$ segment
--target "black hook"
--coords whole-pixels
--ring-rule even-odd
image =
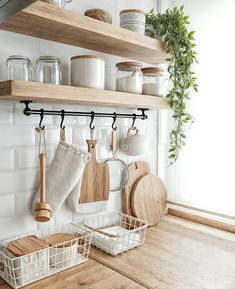
[[[63,110],[61,110],[61,121],[60,126],[61,130],[64,130],[65,128],[65,126],[63,126],[64,119],[65,115],[65,111]]]
[[[41,109],[40,112],[40,117],[39,128],[42,130],[46,129],[45,128],[45,126],[42,126],[42,122],[44,117],[44,109]]]
[[[95,128],[94,124],[92,127],[92,124],[94,120],[95,115],[94,111],[91,111],[91,120],[89,126],[90,129],[92,130],[96,129]]]
[[[113,116],[114,114],[113,119],[112,128],[113,130],[117,130],[117,126],[114,126],[117,118],[117,115],[114,111]]]
[[[133,121],[131,127],[133,128],[136,120],[136,116],[137,118],[136,114],[133,114]]]

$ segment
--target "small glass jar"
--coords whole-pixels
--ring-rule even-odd
[[[165,78],[163,72],[165,71],[161,68],[157,67],[145,67],[147,68],[142,68],[143,76],[143,94],[148,95],[152,95],[162,97],[165,95]]]
[[[72,2],[72,0],[43,0],[43,1],[51,4],[61,8],[64,8],[66,4]]]
[[[38,82],[45,83],[57,84],[57,85],[61,84],[61,69],[60,60],[58,57],[50,56],[41,56],[37,61],[36,65],[37,79]]]
[[[141,70],[142,64],[137,62],[122,62],[116,64],[117,69],[118,69],[116,73],[116,90],[118,91],[132,93],[141,94],[142,92],[142,72]]]
[[[13,56],[9,56],[6,62],[6,67],[7,79],[10,80],[16,80],[33,81],[34,79],[34,69],[31,63],[29,58],[25,56],[15,55],[11,55]]]

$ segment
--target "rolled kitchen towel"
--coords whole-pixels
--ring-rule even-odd
[[[59,209],[62,205],[69,194],[73,189],[80,181],[85,167],[89,159],[90,155],[88,152],[85,152],[71,145],[69,145],[61,141],[58,146],[51,164],[47,171],[46,176],[46,202],[50,204],[51,208],[51,216],[53,216]],[[33,214],[35,214],[34,208],[39,199],[40,194],[37,192],[34,198],[33,203]]]

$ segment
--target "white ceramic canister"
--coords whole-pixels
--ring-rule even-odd
[[[146,13],[144,11],[136,9],[125,9],[120,12],[120,27],[136,32],[138,32],[144,35],[145,33],[145,22],[146,18],[145,15]]]
[[[103,58],[97,56],[89,55],[82,55],[80,56],[75,56],[71,58],[71,85],[75,86],[93,88],[100,89],[104,89],[105,81],[105,62]]]

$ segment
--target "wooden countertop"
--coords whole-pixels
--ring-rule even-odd
[[[143,289],[144,287],[128,278],[113,270],[101,264],[94,260],[90,259],[89,258],[88,262],[56,274],[27,286],[23,287],[25,289],[43,289],[41,288],[50,289],[81,289],[79,288],[88,289],[125,289]],[[4,282],[4,281],[0,279],[0,289],[11,289],[11,287]]]
[[[147,233],[146,240],[144,245],[121,255],[117,257],[113,257],[93,247],[90,256],[97,261],[107,266],[149,289],[231,289],[235,288],[235,234],[202,225],[174,217],[168,216],[156,226],[149,228]]]
[[[157,226],[149,228],[147,233],[145,245],[115,257],[108,255],[93,247],[91,252],[89,261],[83,264],[57,274],[25,287],[25,289],[39,289],[43,288],[52,289],[122,289],[142,288],[157,289],[231,289],[235,288],[235,234],[195,223],[171,216],[167,216]],[[10,289],[8,285],[0,280],[0,289]]]

